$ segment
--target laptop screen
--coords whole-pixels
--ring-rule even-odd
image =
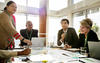
[[[44,47],[44,42],[45,44],[46,40],[44,37],[40,37],[36,38],[32,38],[31,42],[32,40],[32,47]]]
[[[100,42],[90,41],[89,40],[88,44],[90,57],[97,58],[95,59],[100,59]]]

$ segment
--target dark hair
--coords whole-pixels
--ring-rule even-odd
[[[11,4],[16,2],[10,1],[5,5],[7,6],[11,5]],[[6,6],[4,9],[5,10],[7,10]]]
[[[69,25],[69,20],[67,19],[62,19],[61,22],[66,21]]]

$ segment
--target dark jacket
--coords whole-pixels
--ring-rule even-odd
[[[33,36],[34,37],[38,37],[38,30],[32,29],[31,33],[30,31],[29,33],[27,29],[22,29],[21,31],[20,29],[20,34],[25,38],[31,40]],[[26,43],[22,42],[21,41],[21,46],[28,45]]]
[[[99,40],[96,33],[94,31],[90,30],[88,34],[87,41],[99,41]],[[79,36],[79,41],[80,47],[83,47],[85,42],[85,35],[80,33]]]
[[[90,41],[99,41],[99,40],[96,33],[92,30],[91,29],[87,35],[87,42]],[[85,35],[80,33],[79,36],[79,45],[80,47],[84,47],[85,41]],[[87,51],[88,52],[89,52],[88,47],[88,43],[86,43]]]
[[[78,46],[78,37],[76,32],[74,28],[68,28],[65,36],[64,43],[65,44],[71,45],[73,48],[77,48]],[[57,45],[59,46],[63,43],[60,42],[61,36],[64,32],[63,33],[63,29],[61,29],[60,31],[59,29],[58,36]]]

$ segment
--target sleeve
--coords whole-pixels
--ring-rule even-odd
[[[17,56],[17,52],[7,51],[9,50],[0,50],[0,58],[8,58],[12,57]]]
[[[38,37],[38,30],[36,30],[36,37]]]
[[[60,30],[58,33],[57,45],[59,46],[63,43],[60,42],[61,36]]]
[[[96,33],[92,34],[91,38],[92,36],[92,39],[90,40],[95,41],[99,41],[98,37]]]
[[[84,46],[85,39],[85,35],[80,33],[79,36],[79,46],[82,47]]]
[[[24,35],[22,34],[24,34],[22,29],[21,31],[20,29],[20,33],[24,38]]]
[[[21,31],[20,29],[20,34],[25,38],[24,34],[25,35],[23,28]],[[23,43],[20,39],[21,44],[21,46],[24,42]]]
[[[2,21],[0,21],[2,28],[6,31],[6,35],[7,33],[8,35],[13,37],[17,39],[21,36],[20,35],[15,29],[12,23],[11,23],[9,18],[5,16],[2,16],[3,19],[0,19]]]
[[[73,29],[72,37],[73,39],[73,43],[74,41],[73,47],[78,48],[79,47],[78,43],[79,43],[77,34],[74,28]]]

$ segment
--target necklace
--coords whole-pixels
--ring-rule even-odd
[[[26,30],[26,33],[29,40],[31,40],[32,31],[31,29],[30,34],[28,34],[28,30]]]
[[[88,33],[85,39],[84,47],[86,47],[86,45],[88,41],[87,42],[88,35]]]

